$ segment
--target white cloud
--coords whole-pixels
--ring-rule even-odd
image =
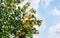
[[[42,4],[44,5],[44,8],[47,8],[52,1],[53,0],[42,0]]]
[[[49,37],[50,38],[60,38],[59,34],[60,36],[60,22],[58,23],[57,24],[53,26],[48,29]]]
[[[56,7],[51,11],[52,13],[52,14],[57,16],[60,15],[60,9],[59,11]]]
[[[36,9],[38,9],[39,4],[40,0],[29,0],[30,3],[31,1],[31,7],[32,7]]]

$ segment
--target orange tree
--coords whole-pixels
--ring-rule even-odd
[[[37,31],[35,27],[34,29],[34,25],[40,26],[42,21],[43,20],[37,20],[34,14],[36,14],[36,10],[33,8],[29,9],[29,11],[27,13],[26,11],[30,5],[30,3],[28,2],[22,7],[18,6],[17,10],[16,7],[16,5],[19,4],[25,0],[0,0],[0,38],[10,38],[12,36],[10,35],[15,36],[12,38],[25,38],[30,37],[28,38],[33,38],[33,34],[39,34],[38,29]]]

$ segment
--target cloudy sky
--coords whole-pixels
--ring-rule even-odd
[[[36,9],[37,10],[37,14],[36,14],[38,19],[42,19],[43,21],[41,26],[36,28],[39,30],[40,34],[38,35],[34,35],[34,38],[60,38],[60,0],[25,0],[25,2],[21,3],[24,5],[27,1],[31,2],[31,4],[30,9],[32,7]],[[21,4],[21,6],[22,6],[22,5]]]

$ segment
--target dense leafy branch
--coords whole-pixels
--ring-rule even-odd
[[[36,26],[34,25],[39,26],[40,26],[42,21],[43,20],[37,20],[34,14],[36,13],[36,10],[33,8],[31,8],[27,13],[26,11],[30,5],[30,3],[28,2],[21,8],[19,5],[17,10],[16,7],[16,5],[21,3],[25,1],[23,0],[0,0],[0,38],[10,38],[11,35],[15,37],[12,38],[25,38],[30,37],[28,38],[33,38],[33,34],[39,34],[38,30],[35,30],[37,29],[32,26]],[[32,13],[33,13],[33,14],[32,15]]]

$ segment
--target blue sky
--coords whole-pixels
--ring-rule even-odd
[[[38,36],[38,38],[60,38],[60,0],[40,0],[39,6],[38,9],[39,7],[38,11],[38,15],[43,19],[42,25],[43,27],[45,23],[45,28],[42,30],[41,28],[40,33]],[[56,34],[56,32],[57,32],[57,33]]]
[[[42,19],[43,21],[42,20],[42,25],[40,27],[36,27],[39,31],[40,32],[39,35],[34,35],[34,38],[60,38],[60,0],[24,0],[26,1],[22,3],[21,6],[22,7],[27,1],[31,2],[31,6],[27,9],[33,8],[32,7],[37,10],[37,11],[36,15],[38,19]]]

